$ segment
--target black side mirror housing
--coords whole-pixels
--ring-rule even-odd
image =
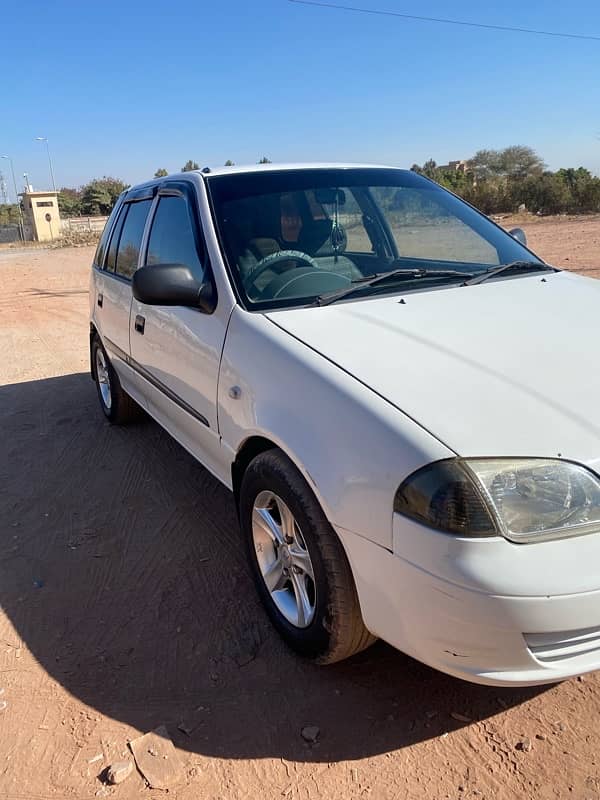
[[[206,313],[212,313],[216,306],[216,295],[212,283],[198,281],[187,266],[180,264],[158,264],[144,266],[134,273],[132,283],[132,289],[135,299],[147,305],[180,306],[197,308]]]
[[[525,233],[523,229],[517,227],[510,230],[509,234],[518,241],[525,246],[527,246],[527,238]]]

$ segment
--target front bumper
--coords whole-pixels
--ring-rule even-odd
[[[439,670],[473,682],[491,685],[538,685],[557,681],[600,668],[600,568],[600,534],[552,543],[515,545],[502,539],[468,540],[441,534],[394,515],[394,553],[361,536],[338,528],[353,570],[365,623],[371,632],[411,656]]]

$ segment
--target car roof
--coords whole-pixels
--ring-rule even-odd
[[[216,176],[232,174],[270,172],[277,171],[300,170],[329,169],[397,169],[389,166],[369,164],[353,163],[319,162],[301,162],[297,163],[276,163],[241,165],[236,165],[224,167],[210,168],[210,172],[202,173],[211,176]]]
[[[202,169],[170,174],[162,178],[158,178],[133,185],[126,191],[128,195],[133,192],[137,194],[140,190],[151,187],[166,181],[188,179],[193,175],[198,175],[204,179],[219,176],[239,174],[245,174],[299,170],[332,169],[379,169],[405,171],[400,168],[387,165],[335,162],[301,162],[299,163],[278,163],[238,165],[210,168],[206,167]]]

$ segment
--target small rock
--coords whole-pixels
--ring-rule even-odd
[[[532,749],[532,744],[529,738],[525,737],[517,742],[515,746],[518,750],[525,752],[530,752]]]
[[[554,724],[555,731],[563,732],[566,731],[567,727],[565,723],[561,722],[558,722]]]
[[[457,712],[451,712],[450,715],[454,720],[461,722],[468,723],[472,722],[472,718]]]
[[[128,760],[114,763],[107,768],[106,778],[109,783],[114,785],[119,784],[126,780],[133,771],[133,762]]]
[[[545,741],[547,738],[548,737],[544,734],[539,733],[537,734],[536,734],[535,738],[541,741]]]
[[[310,743],[315,743],[318,738],[320,733],[320,729],[316,726],[304,726],[301,731],[302,738],[306,741]]]
[[[129,741],[129,746],[134,756],[137,767],[148,783],[151,789],[167,789],[183,780],[183,768],[166,728],[161,725],[153,731]]]

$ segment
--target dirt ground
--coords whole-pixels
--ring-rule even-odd
[[[243,800],[256,798],[428,798],[537,798],[600,798],[600,673],[549,688],[510,690],[473,686],[438,673],[380,643],[348,662],[328,668],[312,668],[289,653],[274,634],[258,604],[245,564],[231,495],[151,420],[120,430],[104,422],[88,372],[87,280],[92,247],[71,250],[0,251],[0,780],[1,800],[40,800],[48,798],[164,798],[166,793],[150,789],[137,771],[117,787],[102,784],[105,768],[115,760],[131,757],[127,741],[164,724],[176,748],[181,779],[167,794],[179,800]],[[600,276],[600,218],[562,219],[523,222],[533,248],[553,263]],[[309,724],[320,728],[317,743],[305,743],[300,730]]]

